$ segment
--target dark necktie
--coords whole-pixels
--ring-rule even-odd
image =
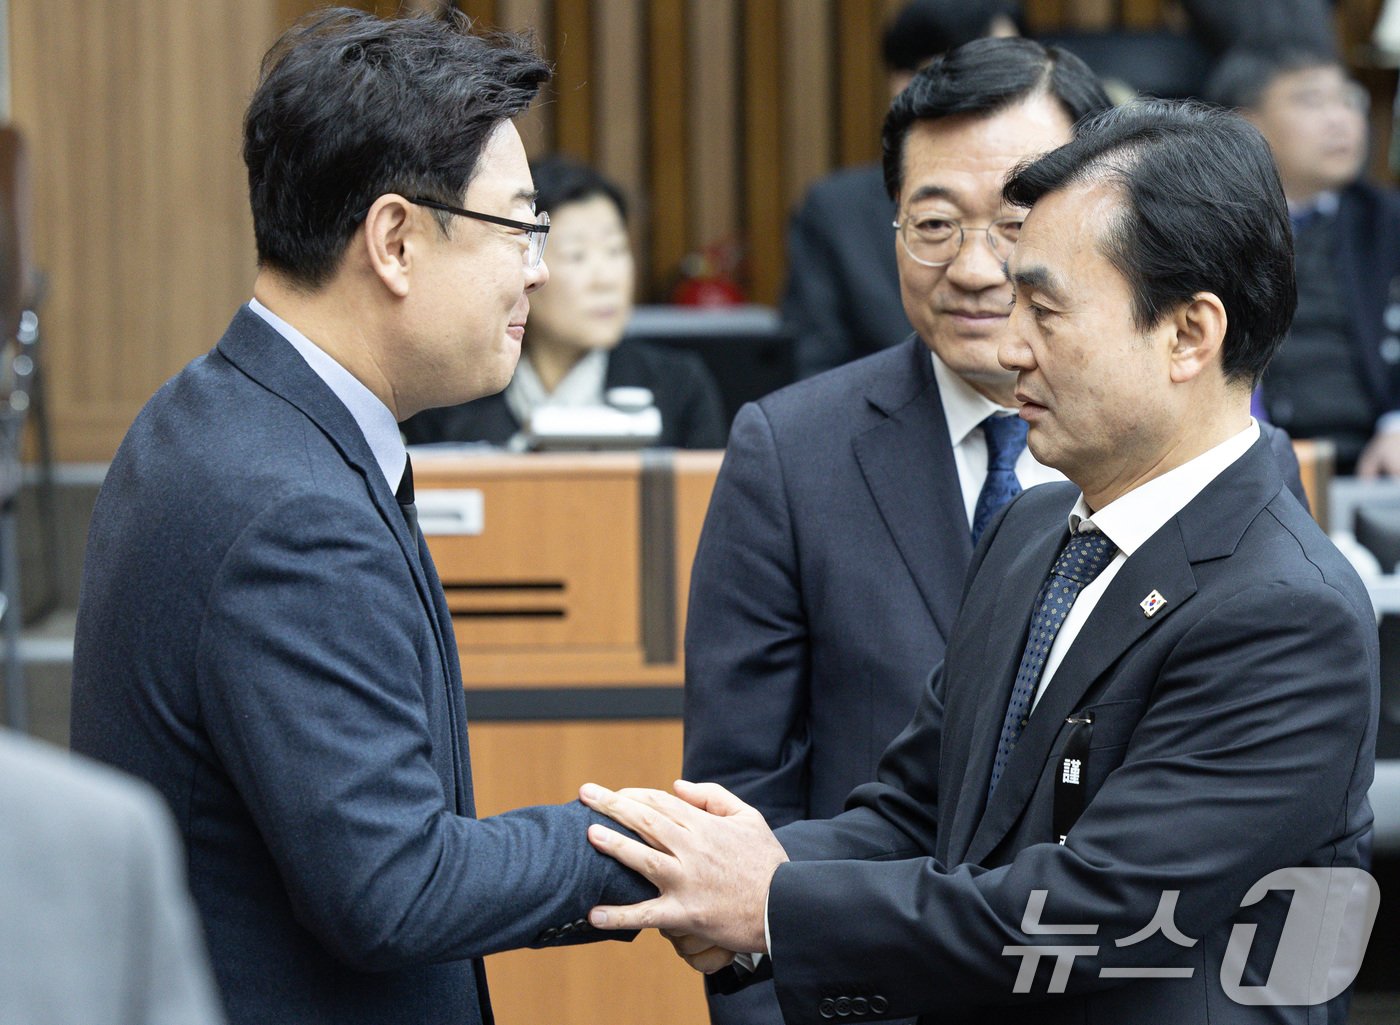
[[[1037,595],[1034,613],[1002,726],[988,791],[990,798],[1030,714],[1033,698],[1055,639],[1079,593],[1099,575],[1116,553],[1116,546],[1101,532],[1089,530],[1071,535]]]
[[[1015,464],[1025,447],[1028,424],[1018,416],[1005,416],[991,415],[981,423],[986,442],[988,458],[987,472],[974,509],[971,537],[974,547],[997,512],[1020,493],[1022,488],[1015,475]]]
[[[1302,232],[1307,230],[1313,225],[1320,221],[1323,215],[1317,205],[1313,205],[1297,211],[1290,211],[1290,221],[1295,237]]]
[[[396,499],[412,533],[416,538],[418,526],[411,458],[405,452],[405,464],[403,474],[395,494]]]

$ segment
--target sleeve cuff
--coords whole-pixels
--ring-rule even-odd
[[[735,964],[749,972],[755,972],[765,956],[771,956],[772,945],[768,914],[767,897],[765,897],[764,925],[765,945],[769,954],[754,952],[737,952],[734,957]]]

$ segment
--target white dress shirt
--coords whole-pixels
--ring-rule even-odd
[[[1015,408],[1001,406],[977,391],[949,368],[936,354],[930,354],[951,442],[963,500],[970,529],[973,522],[976,505],[987,472],[988,456],[982,421],[992,415],[1019,415]],[[1058,470],[1040,464],[1026,447],[1021,453],[1015,465],[1015,474],[1023,489],[1036,485],[1066,479]]]
[[[1084,587],[1072,605],[1052,645],[1032,704],[1034,708],[1096,604],[1120,568],[1147,540],[1191,502],[1204,488],[1245,453],[1261,435],[1259,425],[1252,417],[1247,428],[1195,458],[1135,488],[1095,513],[1090,511],[1082,494],[1069,515],[1070,532],[1093,527],[1101,531],[1119,549],[1113,558],[1094,580]]]
[[[294,327],[253,298],[248,303],[249,309],[259,316],[292,345],[310,367],[345,406],[360,429],[391,491],[396,492],[405,468],[407,457],[398,426],[393,414],[379,398],[332,357]]]

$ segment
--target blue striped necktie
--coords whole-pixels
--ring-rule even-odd
[[[1096,578],[1117,552],[1116,546],[1101,532],[1092,529],[1071,535],[1037,595],[1035,609],[1003,723],[988,790],[989,799],[994,790],[1016,743],[1028,721],[1033,697],[1042,675],[1053,643],[1071,608],[1082,589]]]
[[[994,415],[986,418],[981,424],[986,442],[988,458],[987,472],[975,506],[971,535],[974,547],[997,512],[1020,493],[1022,488],[1015,475],[1015,465],[1026,444],[1028,424],[1018,416]]]

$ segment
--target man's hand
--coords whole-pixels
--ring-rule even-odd
[[[697,971],[706,974],[710,974],[728,966],[735,960],[735,952],[713,945],[701,938],[687,934],[662,929],[662,934],[671,942],[678,955]]]
[[[686,948],[706,967],[731,951],[766,952],[764,917],[769,884],[777,866],[789,859],[759,812],[718,785],[675,782],[676,796],[655,790],[631,789],[616,792],[588,783],[579,791],[583,803],[637,833],[647,844],[639,843],[601,825],[590,826],[588,836],[594,847],[647,878],[661,890],[657,898],[627,907],[595,906],[589,922],[603,929],[635,929],[651,927],[687,935]],[[722,953],[706,954],[709,947],[722,947]]]
[[[1374,435],[1363,450],[1358,460],[1356,471],[1358,476],[1363,478],[1390,477],[1400,477],[1400,430],[1393,429],[1381,431]]]

